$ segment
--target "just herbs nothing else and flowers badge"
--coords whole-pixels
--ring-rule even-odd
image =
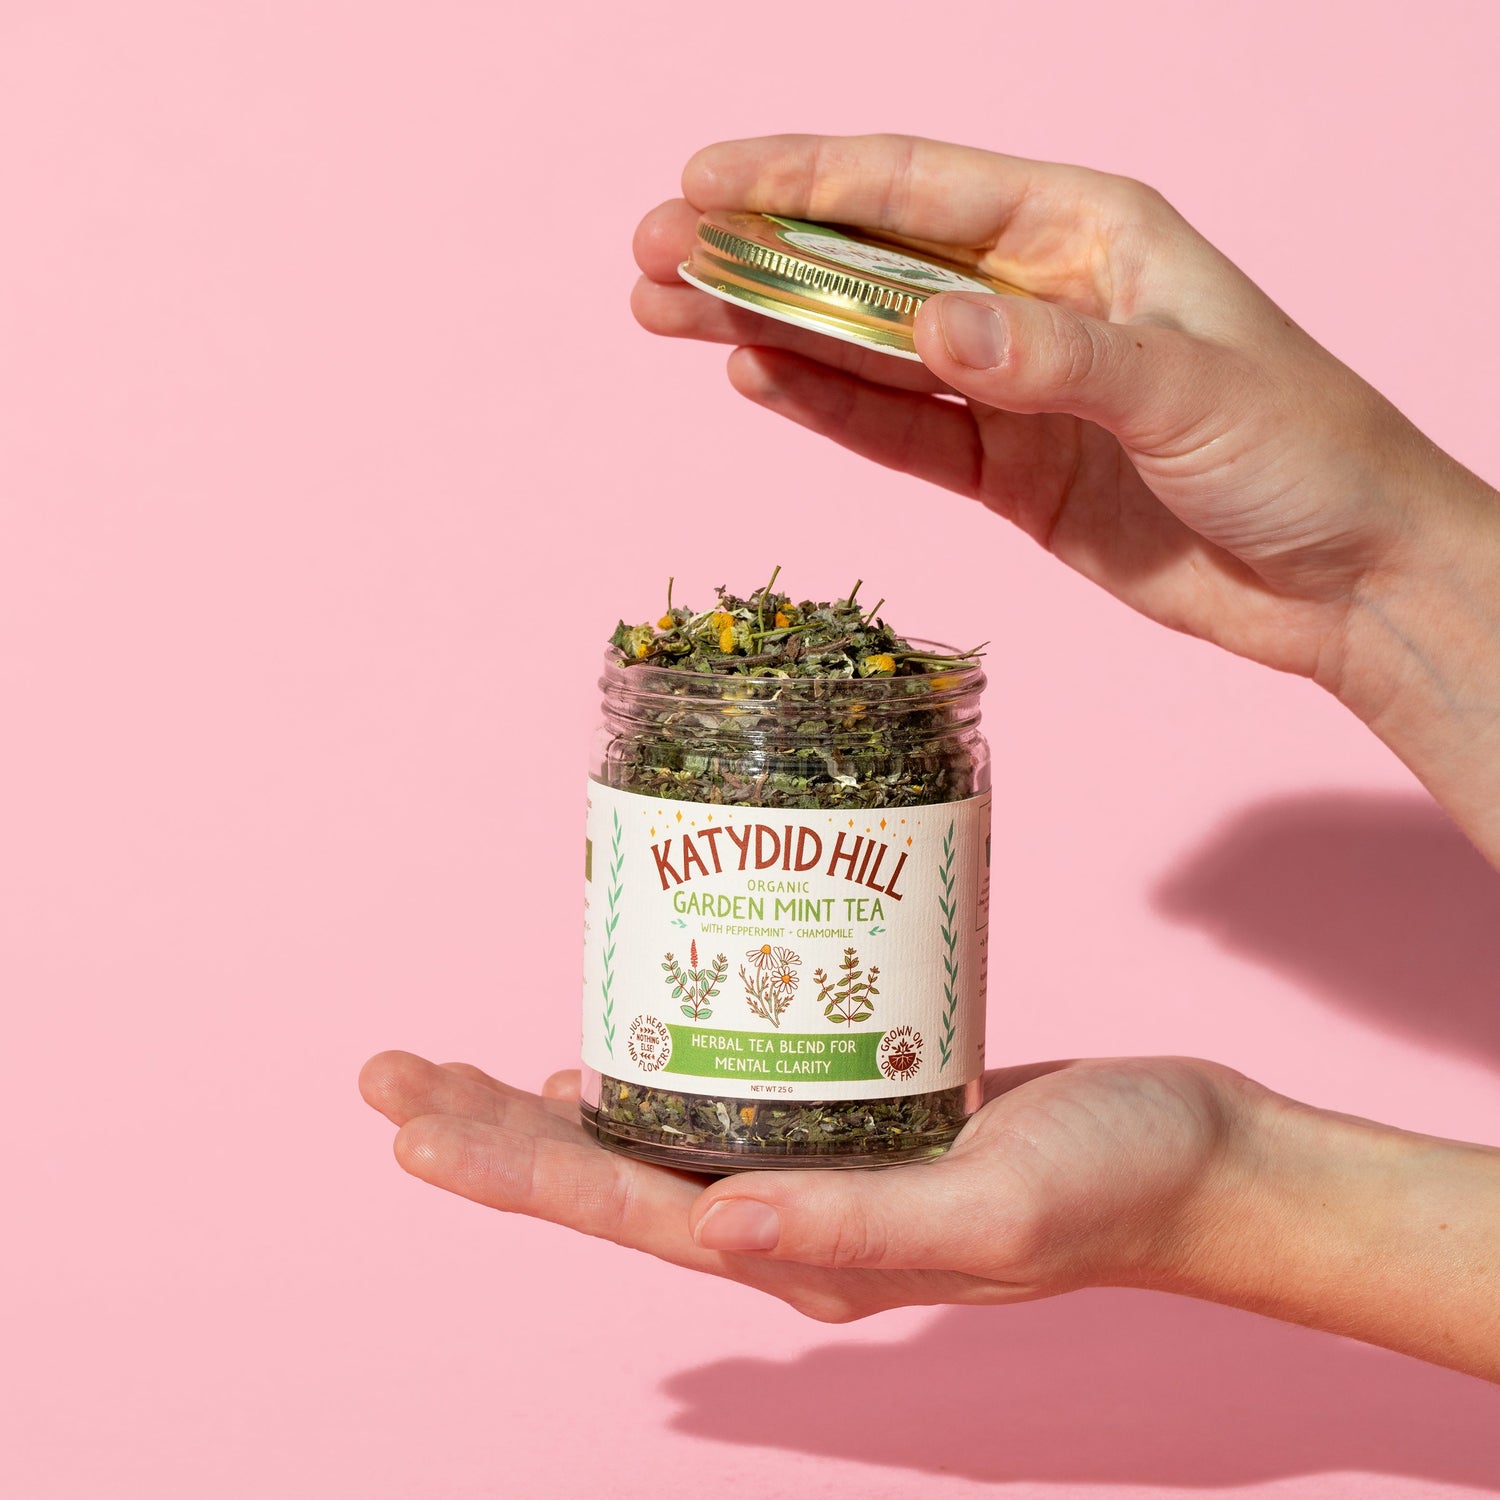
[[[603,717],[588,780],[583,1004],[584,1120],[605,1146],[694,1171],[891,1164],[940,1154],[979,1104],[983,1068],[989,872],[989,758],[979,730],[980,651],[959,652],[899,635],[856,595],[821,604],[775,591],[777,576],[743,599],[722,589],[706,609],[668,605],[656,621],[616,628],[601,677]]]

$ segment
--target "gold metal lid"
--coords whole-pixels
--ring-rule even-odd
[[[1026,295],[1021,289],[966,267],[912,249],[866,238],[855,230],[755,213],[712,211],[702,216],[690,256],[678,270],[682,279],[717,297],[773,318],[869,348],[916,361],[912,329],[916,313],[930,294],[953,291]]]

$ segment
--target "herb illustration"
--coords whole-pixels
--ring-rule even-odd
[[[877,986],[879,968],[873,965],[866,974],[862,969],[857,951],[853,946],[845,948],[838,974],[830,978],[821,967],[814,971],[813,979],[820,987],[818,1003],[824,1005],[824,1016],[832,1022],[852,1025],[869,1019],[873,1012],[873,1000],[879,993]]]
[[[901,635],[880,616],[884,601],[861,604],[859,580],[841,600],[800,600],[777,588],[779,567],[766,583],[743,597],[721,586],[701,609],[674,603],[670,580],[664,611],[646,622],[617,624],[602,681],[607,744],[597,774],[609,786],[659,800],[721,805],[726,809],[857,811],[903,809],[964,800],[983,790],[984,752],[976,731],[983,647],[956,653]],[[599,1139],[660,1161],[714,1172],[774,1163],[876,1164],[940,1151],[969,1116],[964,1086],[887,1098],[817,1101],[690,1094],[604,1075],[597,1115]],[[850,949],[835,974],[813,973],[818,1005],[831,1022],[851,1028],[875,1015],[880,972]],[[795,967],[762,948],[749,951],[739,973],[750,1012],[776,1029],[799,993]],[[706,1019],[724,976],[691,955],[687,969],[662,966],[688,1019]],[[959,991],[947,987],[950,1055]],[[943,941],[958,940],[953,920]]]
[[[613,961],[616,946],[615,933],[619,920],[618,904],[623,890],[621,875],[623,866],[622,831],[619,815],[616,811],[613,815],[613,826],[608,891],[608,915],[606,919],[602,960],[603,975],[601,986],[603,1005],[603,1031],[608,1052],[613,1057],[615,1026],[613,1018],[614,999],[611,992],[614,980]]]
[[[747,952],[750,968],[740,965],[739,976],[746,989],[748,1007],[752,1013],[766,1020],[779,1029],[781,1016],[793,1000],[800,978],[795,969],[802,964],[800,956],[790,948],[765,944]]]
[[[690,946],[690,966],[684,971],[673,954],[668,952],[662,965],[667,982],[672,988],[672,998],[681,1001],[681,1012],[691,1020],[707,1020],[713,1015],[708,1002],[717,995],[727,974],[728,956],[721,954],[717,955],[710,966],[699,969],[697,944],[695,939]]]
[[[943,1015],[943,1034],[939,1040],[942,1067],[950,1062],[955,1030],[955,1020],[958,1002],[956,951],[957,936],[954,861],[954,824],[951,820],[943,843],[944,861],[939,870],[945,892],[938,899],[944,920],[940,930],[945,948],[944,963],[946,972],[944,981],[945,1007]]]

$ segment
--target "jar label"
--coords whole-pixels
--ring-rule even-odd
[[[588,789],[582,1054],[585,1065],[623,1081],[720,1096],[840,1100],[911,1095],[965,1084],[983,1073],[990,840],[990,795],[916,807],[799,811],[657,799],[591,782]]]

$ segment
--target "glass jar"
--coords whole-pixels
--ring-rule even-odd
[[[989,753],[979,727],[983,672],[973,659],[885,678],[717,674],[610,658],[600,680],[604,716],[589,770],[582,1117],[604,1146],[691,1171],[883,1165],[933,1156],[946,1149],[980,1101],[983,1068],[989,865]],[[912,651],[949,657],[946,648],[913,641]]]

